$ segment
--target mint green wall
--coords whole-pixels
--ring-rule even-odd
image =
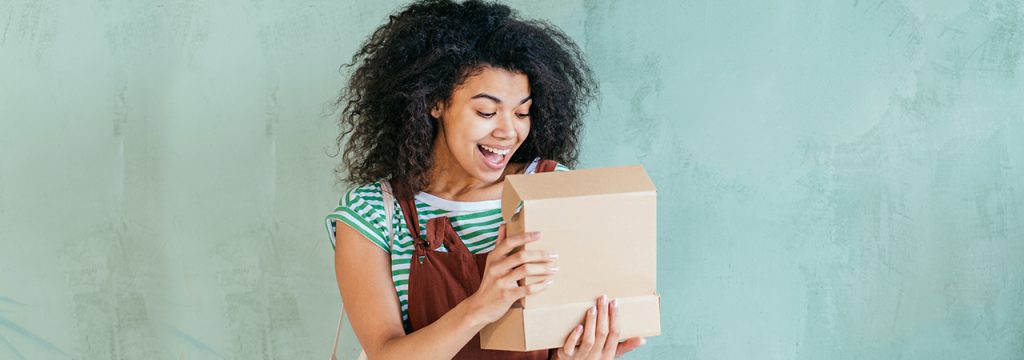
[[[529,17],[545,17],[563,28],[583,46],[602,85],[603,96],[589,114],[582,167],[643,163],[659,188],[659,278],[663,301],[663,333],[630,359],[1024,359],[1024,3],[1017,1],[791,1],[775,4],[745,1],[529,1],[512,2]],[[342,86],[338,68],[400,2],[336,1],[104,1],[0,0],[0,359],[312,359],[327,357],[339,303],[322,219],[346,185],[333,183],[330,153],[337,128],[324,107]],[[340,354],[353,357],[356,344],[347,328]]]

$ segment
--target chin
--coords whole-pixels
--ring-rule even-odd
[[[472,175],[479,180],[487,182],[493,182],[499,180],[504,171],[504,168],[496,170],[488,168],[479,169],[475,172],[477,173]]]

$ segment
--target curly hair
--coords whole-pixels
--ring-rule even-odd
[[[407,191],[417,192],[430,185],[429,170],[433,162],[433,146],[438,127],[429,112],[437,103],[448,104],[455,89],[466,79],[489,66],[527,75],[533,102],[530,110],[531,131],[523,144],[510,160],[514,162],[527,162],[536,157],[555,160],[572,168],[577,162],[581,137],[583,111],[598,92],[591,72],[578,46],[558,28],[545,21],[520,19],[515,11],[504,5],[473,0],[459,3],[448,0],[425,0],[415,2],[390,17],[388,22],[374,31],[344,67],[355,68],[335,105],[343,108],[339,122],[341,132],[337,139],[339,149],[344,148],[343,161],[335,170],[337,177],[353,184],[365,184],[380,180],[397,179]]]

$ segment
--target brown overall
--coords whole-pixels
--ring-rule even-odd
[[[424,328],[438,319],[472,294],[479,288],[485,267],[487,254],[472,254],[452,227],[448,217],[444,216],[430,219],[427,223],[426,240],[420,239],[418,227],[419,223],[414,197],[397,197],[414,242],[415,247],[410,269],[408,291],[408,314],[412,331]],[[534,360],[549,359],[549,350],[540,350],[529,352],[482,350],[478,334],[455,355],[454,359]],[[557,162],[552,160],[541,160],[538,164],[537,172],[553,172]],[[437,251],[443,243],[448,252]],[[396,194],[409,194],[405,191],[396,191]],[[401,185],[393,181],[392,186]]]

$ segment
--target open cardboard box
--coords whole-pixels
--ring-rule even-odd
[[[506,176],[503,189],[502,212],[508,236],[529,231],[541,231],[541,240],[524,246],[530,249],[548,250],[559,254],[559,272],[553,277],[554,283],[543,292],[526,297],[516,304],[499,320],[485,327],[480,333],[482,349],[528,351],[561,347],[572,330],[584,320],[586,310],[593,306],[600,294],[619,301],[619,320],[622,338],[660,335],[660,298],[656,290],[656,189],[641,165],[605,168]],[[542,279],[527,277],[524,282],[531,283]]]

